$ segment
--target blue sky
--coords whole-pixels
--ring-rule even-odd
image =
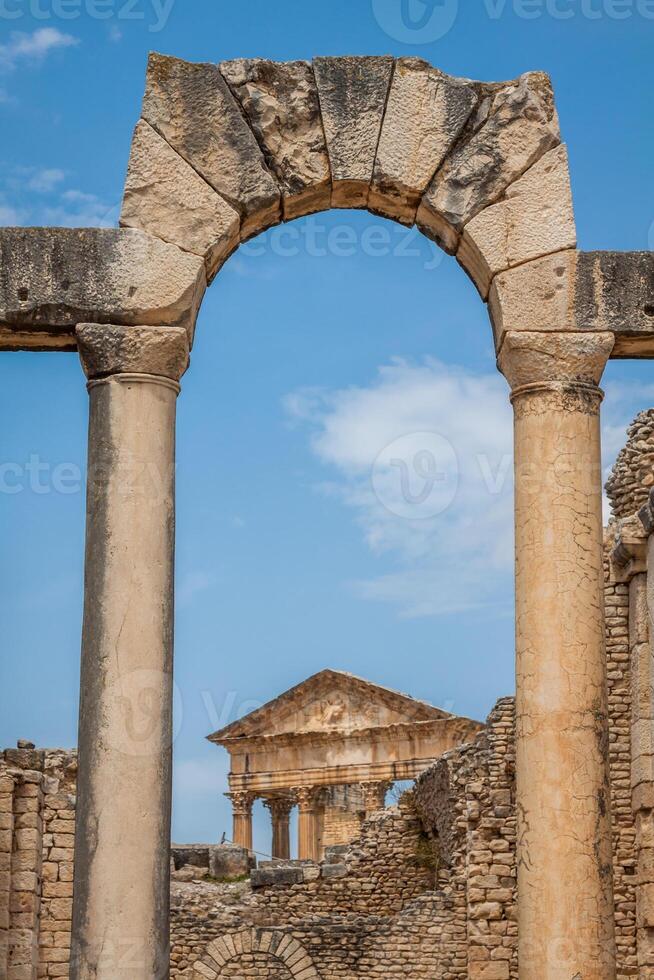
[[[340,211],[308,218],[256,239],[230,259],[207,295],[179,408],[176,682],[178,686],[174,827],[176,840],[214,840],[229,827],[225,754],[204,741],[204,735],[325,666],[345,669],[465,714],[483,718],[497,697],[513,690],[511,417],[503,379],[495,372],[491,334],[482,302],[459,266],[418,235],[366,214]],[[569,151],[580,248],[644,249],[654,243],[654,184],[651,179],[654,3],[648,0],[407,0],[403,20],[401,0],[333,0],[329,3],[247,0],[0,0],[0,222],[4,224],[113,224],[117,218],[132,129],[138,117],[149,49],[200,61],[249,56],[289,59],[340,53],[418,55],[456,75],[499,81],[534,68],[551,72]],[[1,607],[4,652],[0,680],[0,745],[28,737],[44,747],[75,744],[82,574],[87,395],[75,355],[0,354],[0,527],[3,544]],[[652,373],[647,363],[617,362],[605,374],[604,447],[608,466],[634,413],[654,404]],[[425,431],[447,475],[416,517],[400,491],[394,458],[413,460]],[[257,813],[256,845],[265,852],[270,845],[265,820]],[[413,473],[411,492],[419,493],[430,472]]]

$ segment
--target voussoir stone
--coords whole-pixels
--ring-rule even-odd
[[[396,61],[375,162],[369,209],[412,225],[420,199],[464,128],[479,99],[479,86],[468,80],[450,77],[420,58],[401,58]]]
[[[141,325],[182,326],[192,340],[196,316],[206,287],[205,267],[202,259],[136,229],[1,228],[0,233],[0,349],[76,349],[74,330],[78,322],[96,322]]]
[[[388,56],[334,57],[316,58],[313,63],[332,174],[332,207],[366,208],[373,176],[375,159],[394,63],[393,58]]]
[[[496,86],[483,86],[486,93],[473,117],[469,129],[436,174],[418,208],[417,223],[426,234],[441,243],[447,251],[455,253],[464,226],[478,213],[499,200],[509,185],[523,174],[542,156],[560,142],[559,126],[550,79],[545,73],[535,72],[523,75],[514,82]]]
[[[503,199],[481,212],[466,225],[456,257],[476,284],[482,297],[486,298],[494,275],[511,267],[551,253],[576,248],[576,235],[566,147],[562,144],[549,151],[520,178],[508,187]]]
[[[220,70],[240,104],[263,151],[267,163],[282,189],[283,215],[286,220],[329,208],[331,200],[331,174],[315,79],[311,63],[304,61],[282,63],[261,59],[239,59],[220,64]]]
[[[613,356],[650,357],[654,355],[654,252],[583,252],[568,250],[531,261],[496,275],[489,294],[489,305],[497,350],[501,348],[506,331],[612,331],[616,338]]]
[[[178,381],[187,368],[189,361],[189,351],[188,336],[182,328],[168,327],[148,327],[87,323],[77,325],[76,333],[80,358],[85,373],[90,380],[117,374],[145,374],[159,376]]]
[[[239,244],[240,215],[144,120],[140,120],[136,127],[133,139],[120,220],[122,226],[137,228],[203,257],[206,265],[208,279],[212,278],[226,259]]]
[[[218,66],[206,63],[197,64],[158,54],[150,54],[142,116],[200,175],[241,214],[241,238],[246,239],[280,220],[281,211],[279,186],[267,167],[261,150]]]

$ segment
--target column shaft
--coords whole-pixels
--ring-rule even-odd
[[[519,956],[521,980],[609,980],[615,976],[606,678],[604,634],[599,406],[602,394],[596,385],[611,348],[609,339],[581,336],[518,334],[507,337],[500,364],[512,384],[515,415],[516,619],[517,694],[516,713]]]
[[[254,800],[252,796],[246,792],[235,792],[228,794],[232,801],[233,813],[233,842],[239,846],[247,849],[251,851],[253,847],[252,808]]]
[[[90,326],[77,329],[84,368],[89,376],[90,404],[84,621],[82,647],[79,755],[71,979],[78,980],[158,980],[169,976],[169,866],[172,742],[174,483],[175,409],[179,378],[188,356],[184,331]],[[162,345],[180,363],[172,378],[155,373],[157,369],[171,371],[168,356],[162,368],[156,353]],[[138,366],[140,373],[120,373]],[[142,349],[149,355],[139,363]]]
[[[298,803],[298,859],[303,860],[317,860],[317,849],[318,845],[317,838],[316,797],[313,788],[301,787],[296,791]]]

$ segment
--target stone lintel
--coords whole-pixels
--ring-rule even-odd
[[[0,228],[0,350],[76,350],[75,326],[83,322],[101,322],[124,325],[183,327],[192,343],[196,317],[206,286],[205,267],[202,259],[140,231],[129,229]]]
[[[583,252],[570,249],[537,259],[496,275],[490,288],[489,303],[497,352],[501,350],[507,331],[564,332],[568,331],[611,332],[616,336],[611,357],[616,357],[654,358],[654,252]]]

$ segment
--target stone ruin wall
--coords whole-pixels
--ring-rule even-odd
[[[253,875],[252,884],[171,883],[171,976],[177,980],[378,980],[515,980],[517,973],[516,881],[513,741],[514,701],[508,697],[499,701],[489,718],[488,728],[471,743],[447,753],[397,805],[370,817],[351,846],[331,849],[324,863],[262,868]],[[72,895],[76,762],[74,753],[18,748],[0,755],[0,979],[13,980],[68,976]],[[616,927],[620,978],[638,976],[636,948],[636,849],[631,797],[629,586],[609,580],[610,532],[607,537],[606,625],[610,728],[609,752],[613,800]]]

